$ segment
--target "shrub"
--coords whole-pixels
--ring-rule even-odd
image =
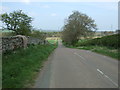
[[[115,48],[119,48],[120,46],[118,39],[120,36],[120,34],[117,34],[113,35],[105,36],[101,38],[97,38],[89,40],[82,42],[78,42],[77,46],[92,46],[96,45],[99,46],[103,46]]]

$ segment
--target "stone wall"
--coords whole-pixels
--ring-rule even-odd
[[[2,37],[2,52],[10,51],[11,50],[15,50],[15,49],[23,47],[23,38],[21,37],[17,37],[13,36],[15,37]]]
[[[38,38],[30,37],[28,37],[28,42],[29,46],[31,44],[37,45],[35,44],[44,44],[44,41]]]
[[[35,45],[40,44],[41,45],[48,44],[50,43],[46,40],[42,40],[38,38],[31,37],[27,37],[28,41],[28,45],[33,44]]]
[[[26,37],[21,35],[17,35],[17,36],[6,37],[2,37],[2,52],[11,51],[12,50],[16,50],[18,48],[26,48],[27,46],[33,44],[31,45],[35,44],[33,45],[40,44],[49,44],[48,41],[44,40],[41,40],[37,38],[30,37]]]

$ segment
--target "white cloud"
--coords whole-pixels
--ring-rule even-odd
[[[55,13],[51,13],[51,16],[57,16],[57,14]]]

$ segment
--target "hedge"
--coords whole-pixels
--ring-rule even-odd
[[[101,38],[97,38],[88,40],[81,43],[82,42],[78,42],[77,46],[91,46],[95,45],[99,46],[103,46],[115,48],[119,48],[120,47],[119,40],[120,34],[115,34],[113,35],[105,36]]]

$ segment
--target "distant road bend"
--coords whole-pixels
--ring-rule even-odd
[[[87,50],[83,50],[67,48],[62,45],[61,41],[59,41],[59,45],[58,47],[50,57],[49,57],[47,62],[40,73],[40,74],[36,80],[34,87],[35,88],[117,88],[118,86],[118,61],[106,56],[95,53]]]

